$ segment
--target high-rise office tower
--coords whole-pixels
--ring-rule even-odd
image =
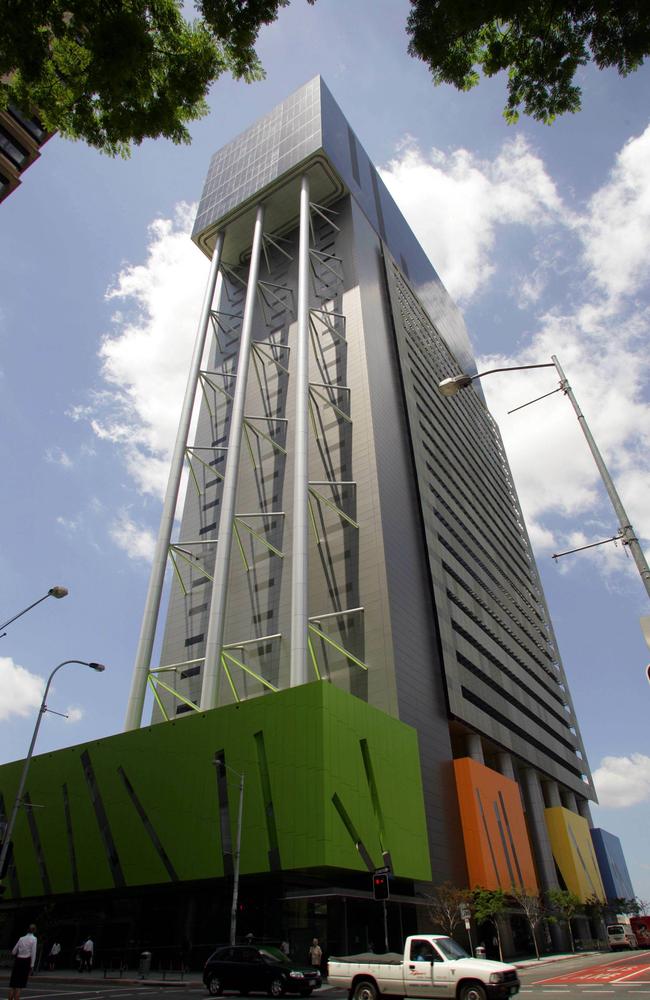
[[[433,880],[486,884],[551,887],[572,882],[580,868],[595,894],[603,894],[588,831],[591,778],[566,680],[501,439],[477,386],[450,400],[436,390],[440,379],[475,368],[463,320],[323,81],[317,77],[213,156],[192,237],[214,263],[202,323],[208,339],[195,358],[181,437],[186,433],[190,401],[201,396],[195,440],[178,442],[170,492],[174,495],[182,462],[190,475],[179,537],[171,542],[169,508],[159,545],[130,707],[129,726],[139,725],[146,679],[157,690],[153,721],[247,700],[320,679],[337,686],[417,730]],[[160,660],[165,670],[149,672],[154,620],[166,558],[175,570]],[[471,847],[477,830],[482,850]]]
[[[604,893],[590,834],[591,779],[563,669],[501,440],[476,383],[454,398],[444,398],[436,387],[443,378],[476,370],[463,320],[325,84],[317,77],[213,156],[198,212],[193,239],[212,261],[162,515],[128,708],[126,733],[33,761],[28,792],[57,821],[44,825],[35,810],[16,830],[10,898],[60,895],[71,914],[92,913],[93,893],[100,889],[114,901],[111,938],[204,942],[206,948],[228,934],[234,871],[241,860],[238,933],[289,941],[301,955],[314,935],[342,954],[401,942],[401,936],[428,920],[422,892],[442,883],[502,889],[510,896],[566,886],[584,900]],[[514,906],[505,953],[533,948]],[[370,872],[390,871],[391,900],[385,909],[373,901]],[[17,764],[0,770],[0,808],[16,793]],[[601,864],[622,866],[616,844],[608,838]],[[179,531],[172,533],[184,472],[186,490]],[[153,723],[143,718],[146,690],[153,691]]]

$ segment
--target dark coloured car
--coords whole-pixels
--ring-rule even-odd
[[[235,990],[244,996],[251,992],[262,992],[278,998],[287,993],[296,993],[306,997],[322,984],[320,972],[317,968],[295,964],[280,949],[273,946],[248,946],[225,946],[216,950],[206,963],[203,974],[203,980],[210,994],[214,996],[221,995],[224,990]]]

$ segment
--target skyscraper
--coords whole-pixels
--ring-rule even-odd
[[[436,388],[443,378],[476,370],[463,319],[322,79],[315,78],[213,156],[192,236],[211,264],[148,590],[124,733],[33,763],[34,796],[60,813],[60,829],[38,829],[38,815],[16,831],[11,897],[66,894],[78,914],[83,893],[101,889],[130,906],[132,938],[173,912],[176,938],[196,938],[198,920],[214,939],[225,934],[241,816],[241,933],[289,939],[298,954],[315,934],[343,952],[364,950],[371,941],[393,945],[427,918],[422,892],[442,883],[503,889],[509,896],[567,887],[583,899],[605,896],[590,834],[593,786],[562,664],[501,439],[477,385],[448,400]],[[391,901],[385,910],[373,901],[370,874],[380,868],[390,872]],[[14,764],[0,771],[0,792],[8,802],[17,778]],[[184,471],[187,483],[179,532],[172,533]],[[504,943],[508,954],[517,951],[515,918]],[[153,723],[143,717],[147,690],[153,693]]]
[[[435,388],[444,376],[476,370],[463,320],[323,81],[317,77],[212,157],[192,237],[219,269],[219,290],[203,320],[212,330],[207,363],[195,376],[201,409],[194,442],[183,448],[189,483],[178,541],[162,536],[157,575],[167,554],[175,569],[160,662],[174,671],[147,674],[153,617],[145,619],[144,651],[135,674],[130,725],[137,724],[146,676],[158,687],[154,720],[241,701],[322,678],[415,728],[418,738],[433,880],[488,884],[550,887],[573,884],[586,864],[594,894],[603,895],[588,831],[593,786],[565,676],[501,438],[477,387],[453,399],[444,399]],[[471,845],[474,825],[484,842],[478,854]],[[554,817],[555,856],[548,823]]]

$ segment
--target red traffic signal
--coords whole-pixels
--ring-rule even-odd
[[[383,873],[373,875],[373,895],[375,900],[386,900],[390,897],[389,880],[388,874]]]

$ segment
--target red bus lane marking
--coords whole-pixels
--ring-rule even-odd
[[[537,981],[533,985],[557,983],[596,983],[611,982],[625,974],[634,975],[647,970],[648,966],[635,963],[631,965],[629,957],[621,958],[562,975]]]
[[[637,977],[641,975],[650,973],[650,965],[644,965],[642,966],[636,966],[634,971],[620,977],[620,978],[612,981],[616,983],[633,980],[635,982],[639,982],[646,985],[650,980],[650,979],[640,980]]]

